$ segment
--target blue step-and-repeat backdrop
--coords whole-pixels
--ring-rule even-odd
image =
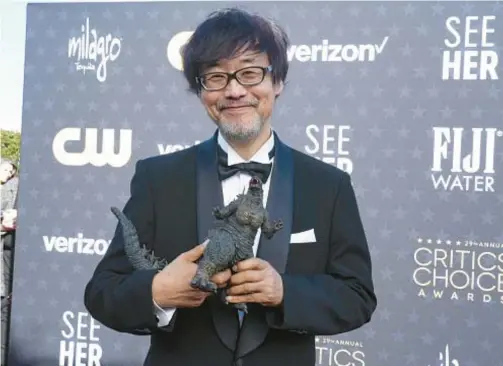
[[[152,155],[173,153],[207,138],[214,128],[196,97],[189,94],[180,70],[180,48],[196,25],[211,11],[226,6],[240,6],[275,18],[285,26],[291,38],[289,82],[274,114],[273,126],[288,144],[351,173],[371,248],[379,306],[371,323],[347,334],[316,339],[317,366],[503,366],[503,88],[502,80],[503,5],[496,2],[191,2],[32,4],[28,5],[19,219],[15,265],[9,366],[142,365],[149,338],[116,333],[95,322],[83,306],[84,287],[108,246],[117,222],[108,207],[123,205],[128,198],[130,180],[136,160]]]

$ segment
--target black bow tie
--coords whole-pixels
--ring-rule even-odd
[[[225,151],[218,145],[218,174],[221,181],[226,179],[230,177],[239,172],[245,172],[251,175],[256,175],[261,179],[262,183],[266,182],[270,174],[272,166],[272,163],[266,164],[255,162],[240,163],[229,166],[228,163],[228,157]],[[269,157],[271,160],[274,155],[274,148],[269,153]]]

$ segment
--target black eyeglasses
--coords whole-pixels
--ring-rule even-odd
[[[272,71],[272,65],[265,67],[253,66],[237,70],[233,73],[217,72],[212,72],[204,74],[196,78],[196,80],[206,91],[215,91],[224,89],[232,79],[236,79],[242,86],[252,86],[260,84],[264,80],[266,73]]]

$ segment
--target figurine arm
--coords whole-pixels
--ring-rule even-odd
[[[283,224],[281,220],[273,221],[269,219],[267,212],[266,211],[264,218],[264,220],[261,227],[262,232],[266,238],[270,239],[276,232],[283,228]]]

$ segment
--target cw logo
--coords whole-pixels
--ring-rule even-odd
[[[124,166],[129,160],[131,156],[132,142],[132,130],[120,130],[119,141],[119,151],[115,154],[115,133],[113,129],[103,129],[102,134],[102,145],[101,152],[98,152],[98,129],[94,128],[88,128],[84,129],[84,149],[80,152],[71,152],[67,151],[65,146],[69,141],[82,141],[81,128],[73,128],[69,127],[59,131],[54,138],[52,146],[53,153],[58,162],[64,165],[73,166],[82,166],[89,164],[97,167],[101,167],[107,164],[116,168]]]
[[[183,31],[174,35],[169,42],[167,46],[166,53],[168,60],[173,67],[181,72],[183,69],[183,64],[181,55],[181,51],[182,47],[186,44],[194,32],[192,31]]]

